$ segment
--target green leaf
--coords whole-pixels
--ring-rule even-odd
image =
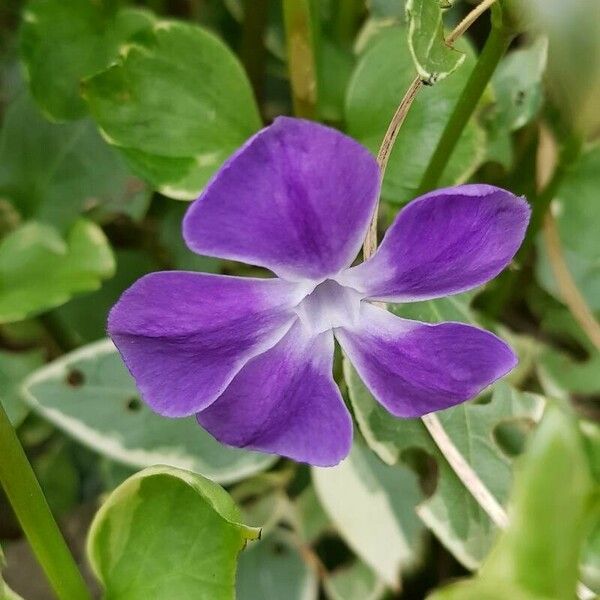
[[[120,47],[135,34],[151,27],[153,20],[151,13],[137,9],[116,10],[117,3],[105,0],[32,0],[25,8],[21,33],[21,52],[32,92],[41,109],[55,120],[78,119],[86,114],[86,107],[80,93],[81,80],[105,68],[116,59]]]
[[[267,468],[275,461],[276,457],[222,446],[198,425],[193,417],[185,419],[167,419],[155,414],[141,402],[133,380],[124,366],[117,351],[108,339],[84,347],[50,364],[31,375],[23,384],[24,400],[40,415],[85,445],[113,460],[138,468],[158,464],[166,464],[200,473],[223,484],[234,482]]]
[[[324,586],[327,596],[331,600],[378,600],[384,596],[386,588],[384,584],[375,574],[372,570],[359,560],[356,560],[348,566],[343,567],[336,570],[325,579]]]
[[[275,531],[259,542],[251,545],[240,557],[237,578],[237,600],[314,600],[318,599],[318,581],[314,569],[304,561],[291,534],[285,530],[281,529]]]
[[[406,12],[408,23],[408,45],[417,71],[422,80],[428,84],[433,84],[442,79],[457,69],[464,61],[465,55],[446,44],[444,32],[442,2],[441,0],[406,0]]]
[[[149,201],[149,192],[140,180],[130,174],[122,158],[101,139],[92,120],[84,120],[60,125],[48,122],[40,113],[27,93],[21,93],[10,105],[6,113],[0,139],[0,195],[10,201],[22,217],[52,224],[64,231],[82,212],[96,210],[112,213],[127,213],[137,217],[145,210]]]
[[[338,530],[339,534],[360,558],[391,587],[399,587],[400,570],[415,564],[419,557],[418,551],[423,530],[415,516],[415,508],[422,498],[415,475],[407,468],[400,466],[391,467],[383,463],[359,442],[355,442],[349,456],[337,466],[332,468],[312,468],[312,477],[319,500]]]
[[[27,415],[28,411],[28,406],[21,400],[19,392],[19,387],[24,378],[34,370],[43,364],[43,356],[41,352],[36,350],[31,351],[17,352],[0,351],[0,401],[7,414],[10,421],[14,427],[18,427]]]
[[[476,579],[451,586],[430,596],[430,600],[466,600],[484,598],[497,599],[510,597],[519,600],[570,600],[574,598],[578,575],[578,563],[584,537],[589,528],[592,486],[577,424],[557,409],[550,408],[532,439],[517,475],[511,499],[510,524],[484,563]]]
[[[88,539],[88,556],[92,568],[104,587],[106,598],[152,599],[194,598],[210,600],[233,600],[237,557],[248,541],[258,538],[260,530],[241,524],[238,510],[228,494],[218,485],[203,477],[183,470],[166,467],[152,467],[130,477],[112,493],[97,513],[91,526]]]
[[[402,97],[414,78],[414,67],[405,37],[405,29],[401,27],[389,27],[380,32],[371,42],[359,61],[350,82],[346,99],[346,118],[348,133],[367,146],[375,154],[385,135],[389,123]],[[475,63],[475,55],[465,41],[459,41],[456,46],[466,53],[464,68],[434,86],[427,87],[418,94],[401,128],[389,160],[383,184],[383,198],[398,205],[412,199],[453,108]],[[485,141],[483,129],[473,120],[466,127],[445,171],[440,185],[453,185],[464,181],[473,173],[485,154]]]
[[[241,66],[229,49],[213,35],[195,25],[161,20],[143,40],[128,46],[114,65],[84,82],[83,89],[92,114],[102,129],[107,140],[122,150],[131,166],[167,196],[184,199],[193,199],[209,177],[233,151],[260,127],[260,119],[249,83]]]
[[[433,493],[417,509],[420,518],[461,563],[470,568],[476,568],[487,553],[495,536],[496,530],[489,518],[458,478],[419,419],[396,419],[375,401],[350,364],[346,361],[345,370],[351,403],[360,429],[372,449],[388,464],[395,464],[402,459],[413,465],[421,477],[422,485]],[[495,498],[501,503],[506,502],[512,479],[512,466],[515,450],[514,446],[540,417],[545,402],[541,397],[527,393],[521,393],[500,381],[492,389],[492,393],[483,397],[481,402],[473,401],[436,413],[446,432],[457,448]],[[463,294],[438,300],[397,306],[393,311],[404,317],[432,322],[449,321],[476,322],[469,305],[472,294]]]
[[[598,191],[600,187],[600,144],[596,144],[588,151],[570,168],[558,190],[551,206],[558,227],[563,253],[571,274],[590,307],[594,311],[600,311],[600,237],[597,233],[600,229],[600,213],[597,209]],[[536,273],[540,285],[559,300],[562,300],[548,260],[543,238],[541,236],[538,243],[538,259]]]
[[[101,229],[91,222],[81,219],[70,228],[65,241],[53,227],[33,222],[27,223],[4,238],[0,244],[0,323],[20,320],[62,304],[75,294],[98,289],[103,279],[113,276],[115,267],[111,249]]]
[[[297,518],[297,528],[302,538],[308,543],[312,543],[319,539],[326,532],[333,529],[331,522],[328,516],[325,512],[319,500],[313,485],[308,485],[296,499],[294,505]]]

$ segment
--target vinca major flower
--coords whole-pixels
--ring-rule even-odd
[[[376,206],[381,180],[378,165],[368,150],[344,134],[319,124],[291,118],[280,118],[253,137],[228,160],[189,209],[183,222],[183,235],[190,249],[200,254],[267,268],[277,277],[257,278],[174,271],[148,274],[128,289],[110,312],[108,330],[147,403],[155,412],[168,417],[196,416],[199,423],[218,440],[229,445],[278,454],[316,465],[334,465],[346,456],[352,443],[352,420],[332,375],[335,338],[376,400],[396,418],[417,417],[462,403],[514,368],[517,359],[509,347],[492,333],[461,323],[430,324],[399,318],[375,302],[398,303],[431,300],[475,288],[493,278],[509,263],[523,239],[530,212],[524,199],[490,185],[465,185],[437,190],[413,201],[401,210],[376,253],[364,263],[353,266]]]

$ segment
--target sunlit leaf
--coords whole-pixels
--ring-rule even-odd
[[[260,127],[260,120],[251,89],[242,67],[228,48],[214,35],[195,25],[161,20],[141,39],[129,45],[114,65],[84,82],[83,91],[91,112],[109,142],[123,151],[131,167],[166,195],[189,200],[195,197],[208,178],[232,152]]]
[[[112,598],[171,600],[175,598],[192,598],[216,600],[233,600],[237,557],[248,541],[259,537],[260,530],[243,525],[240,521],[239,511],[227,493],[220,486],[205,478],[183,470],[166,467],[152,467],[132,476],[113,492],[99,510],[91,526],[88,539],[88,557],[95,573],[105,589],[105,597]]]
[[[34,222],[29,222],[5,237],[0,243],[0,323],[20,320],[62,304],[76,294],[99,288],[102,280],[113,275],[115,266],[111,249],[101,229],[91,222],[82,219],[76,222],[69,230],[64,240],[53,227]]]

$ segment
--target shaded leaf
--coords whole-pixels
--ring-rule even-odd
[[[360,58],[349,85],[346,100],[346,118],[348,133],[367,146],[373,153],[377,152],[390,121],[402,97],[414,78],[414,66],[405,40],[406,30],[401,27],[390,27],[381,31],[370,43],[367,50]],[[389,160],[383,184],[383,198],[394,203],[403,203],[412,199],[436,146],[451,112],[475,63],[475,57],[471,48],[463,41],[459,41],[456,46],[466,54],[464,66],[453,75],[433,86],[422,89],[416,98],[399,133]],[[443,175],[441,185],[452,185],[464,181],[473,173],[485,154],[485,141],[483,129],[472,119],[465,129]]]
[[[556,194],[551,207],[556,220],[564,256],[571,274],[590,307],[594,311],[600,311],[600,237],[597,233],[600,229],[600,212],[597,208],[598,194],[600,187],[600,144],[594,144],[567,172]],[[544,242],[541,236],[538,241],[538,257],[536,273],[540,285],[559,300],[562,300],[548,260]]]
[[[108,339],[84,347],[48,365],[30,376],[23,385],[25,401],[39,414],[83,444],[114,460],[137,468],[160,464],[166,464],[200,473],[223,484],[237,481],[268,467],[275,461],[275,457],[222,446],[198,425],[193,417],[184,419],[166,419],[152,412],[141,401],[133,380],[124,366],[117,351]]]
[[[578,562],[584,536],[589,527],[589,511],[592,488],[588,469],[576,423],[553,407],[547,413],[532,439],[518,471],[511,499],[509,528],[503,533],[474,580],[453,585],[430,596],[430,600],[465,600],[487,598],[500,600],[508,597],[520,600],[570,600],[575,597],[578,574]]]
[[[260,530],[244,526],[240,521],[239,511],[227,493],[218,485],[203,477],[186,471],[167,467],[153,467],[135,474],[118,487],[108,498],[94,518],[88,537],[88,557],[95,573],[104,586],[106,598],[152,599],[194,598],[210,600],[233,599],[237,557],[248,541],[258,538]]]
[[[161,20],[148,35],[127,47],[117,62],[104,71],[86,80],[83,85],[84,94],[92,114],[103,131],[107,140],[123,151],[131,167],[166,195],[189,200],[195,197],[208,178],[235,149],[260,127],[260,119],[250,86],[241,65],[224,44],[212,34],[195,25]]]
[[[329,600],[378,600],[384,596],[386,588],[382,581],[381,582],[372,570],[359,560],[355,560],[351,565],[336,570],[327,577],[324,583],[324,587]]]
[[[264,539],[251,545],[240,557],[237,578],[237,600],[316,600],[318,596],[318,582],[315,572],[303,559],[296,546],[290,533],[284,530],[276,530]]]
[[[92,121],[84,120],[60,125],[48,122],[39,112],[27,93],[21,93],[8,107],[0,137],[0,194],[12,203],[18,212],[26,219],[34,219],[55,225],[62,230],[69,226],[81,213],[94,210],[106,213],[125,213],[138,217],[146,210],[149,200],[149,192],[140,180],[131,175],[122,158],[101,139]]]
[[[104,69],[115,59],[122,44],[141,31],[152,26],[153,18],[151,13],[137,9],[117,10],[118,3],[108,1],[78,0],[31,0],[24,10],[21,32],[21,50],[31,89],[36,101],[49,116],[57,120],[78,119],[86,114],[86,106],[80,94],[80,83],[83,78]]]
[[[27,415],[29,409],[20,396],[19,387],[24,378],[31,372],[43,364],[43,356],[41,352],[36,350],[31,351],[17,352],[0,351],[0,401],[7,414],[10,421],[14,427],[18,427]]]
[[[444,27],[442,18],[443,12],[442,8],[447,8],[441,0],[406,0],[406,12],[408,23],[408,45],[417,71],[422,80],[428,84],[433,84],[444,78],[458,68],[464,61],[465,55],[445,43]]]
[[[0,323],[20,320],[62,304],[77,293],[99,289],[102,279],[113,276],[115,267],[111,249],[101,229],[91,222],[81,219],[74,223],[64,240],[53,227],[34,222],[29,222],[5,237],[0,244]]]
[[[312,468],[312,476],[317,495],[323,507],[336,527],[340,535],[360,558],[391,587],[398,587],[401,569],[414,565],[417,560],[422,528],[415,516],[415,506],[423,499],[413,472],[401,466],[392,467],[383,463],[359,442],[355,442],[349,456],[337,466],[332,468]]]
[[[375,401],[350,364],[345,362],[345,372],[351,401],[358,424],[370,447],[388,464],[395,464],[401,460],[407,461],[414,466],[420,475],[421,483],[431,496],[419,505],[417,512],[423,521],[460,562],[469,568],[476,568],[487,553],[495,536],[495,528],[487,515],[464,486],[441,453],[422,422],[417,419],[396,419]],[[503,438],[496,433],[501,424],[517,427],[517,431],[527,432],[540,417],[544,404],[543,398],[532,394],[518,392],[502,381],[492,388],[492,394],[484,396],[484,402],[471,401],[436,414],[446,432],[457,448],[495,498],[501,503],[506,502],[512,479],[512,465],[514,457],[511,447],[502,447]],[[469,306],[472,293],[437,300],[396,306],[393,311],[404,317],[432,322],[447,321],[474,322],[475,318]]]

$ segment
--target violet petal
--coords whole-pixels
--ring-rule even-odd
[[[360,248],[379,193],[379,170],[374,158],[364,147],[336,130],[309,121],[280,117],[271,125],[254,136],[222,167],[187,213],[183,225],[184,237],[189,247],[200,254],[239,261],[265,267],[288,279],[320,279],[338,272],[352,263]]]
[[[240,278],[189,272],[154,272],[139,280],[123,294],[109,315],[108,331],[134,378],[145,402],[156,412],[170,417],[194,414],[206,407],[219,396],[237,372],[250,358],[272,346],[283,336],[296,317],[292,309],[305,292],[297,285],[277,279]]]
[[[356,329],[342,328],[336,330],[336,335],[344,351],[375,398],[393,415],[401,417],[414,417],[453,406],[474,397],[487,386],[510,371],[517,364],[517,358],[507,344],[489,332],[465,324],[449,322],[434,325],[402,319],[383,309],[363,302],[361,323]]]
[[[314,337],[298,320],[283,339],[271,349],[249,361],[215,402],[197,415],[198,422],[218,440],[227,444],[281,455],[317,466],[328,466],[336,464],[346,456],[350,449],[352,437],[352,421],[332,376],[333,338],[331,330]]]

